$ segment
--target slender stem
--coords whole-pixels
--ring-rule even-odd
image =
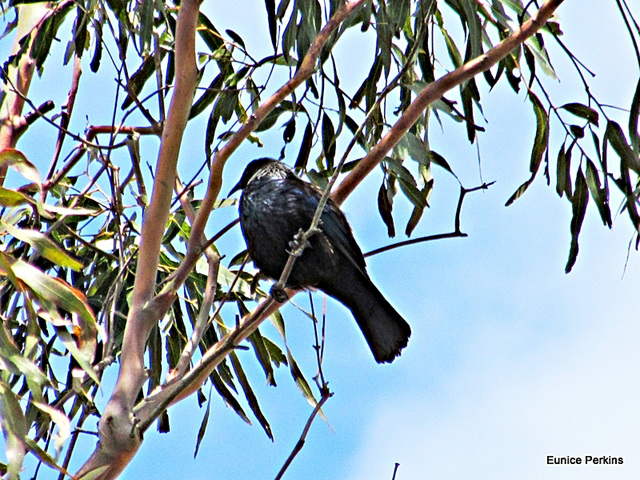
[[[327,389],[323,390],[321,399],[314,408],[310,416],[307,421],[300,437],[289,456],[275,478],[275,480],[280,480],[297,455],[302,449],[305,443],[307,435],[314,420],[324,404],[333,394]]]

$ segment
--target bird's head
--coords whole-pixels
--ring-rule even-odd
[[[292,173],[280,162],[276,160],[268,158],[261,158],[252,161],[247,165],[239,181],[231,190],[228,195],[229,196],[235,192],[246,188],[249,183],[256,178],[264,176],[285,178]]]

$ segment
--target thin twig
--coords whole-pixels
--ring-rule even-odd
[[[300,437],[289,456],[275,478],[275,480],[280,480],[297,455],[301,450],[305,443],[307,435],[314,420],[324,404],[333,394],[327,389],[323,390],[321,399],[315,407],[307,421]]]
[[[435,234],[421,237],[399,242],[376,249],[366,253],[363,257],[368,257],[394,249],[423,242],[432,241],[448,238],[463,237],[469,236],[461,231],[461,213],[463,201],[467,193],[473,192],[479,190],[485,190],[496,182],[490,182],[470,189],[460,188],[460,194],[456,211],[454,223],[454,231],[447,233]]]

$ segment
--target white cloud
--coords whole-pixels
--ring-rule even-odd
[[[527,333],[521,326],[497,336],[495,331],[477,332],[477,341],[467,346],[465,356],[458,372],[442,390],[425,396],[398,399],[379,408],[353,465],[347,479],[391,478],[395,461],[401,463],[397,479],[443,478],[488,479],[608,479],[615,480],[640,478],[640,456],[638,452],[640,425],[637,400],[640,396],[640,382],[637,369],[640,364],[640,351],[637,347],[640,330],[638,319],[622,308],[619,315],[589,322],[579,334],[540,344],[523,355],[518,353],[518,347]],[[608,456],[623,457],[624,465],[550,466],[546,464],[546,455],[565,456]]]

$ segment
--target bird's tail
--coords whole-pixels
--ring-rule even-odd
[[[350,309],[368,344],[377,362],[382,363],[391,362],[401,354],[401,350],[407,346],[411,331],[410,326],[386,299],[369,278],[364,275],[358,275],[348,292],[342,291],[338,292],[323,290],[338,300]]]

